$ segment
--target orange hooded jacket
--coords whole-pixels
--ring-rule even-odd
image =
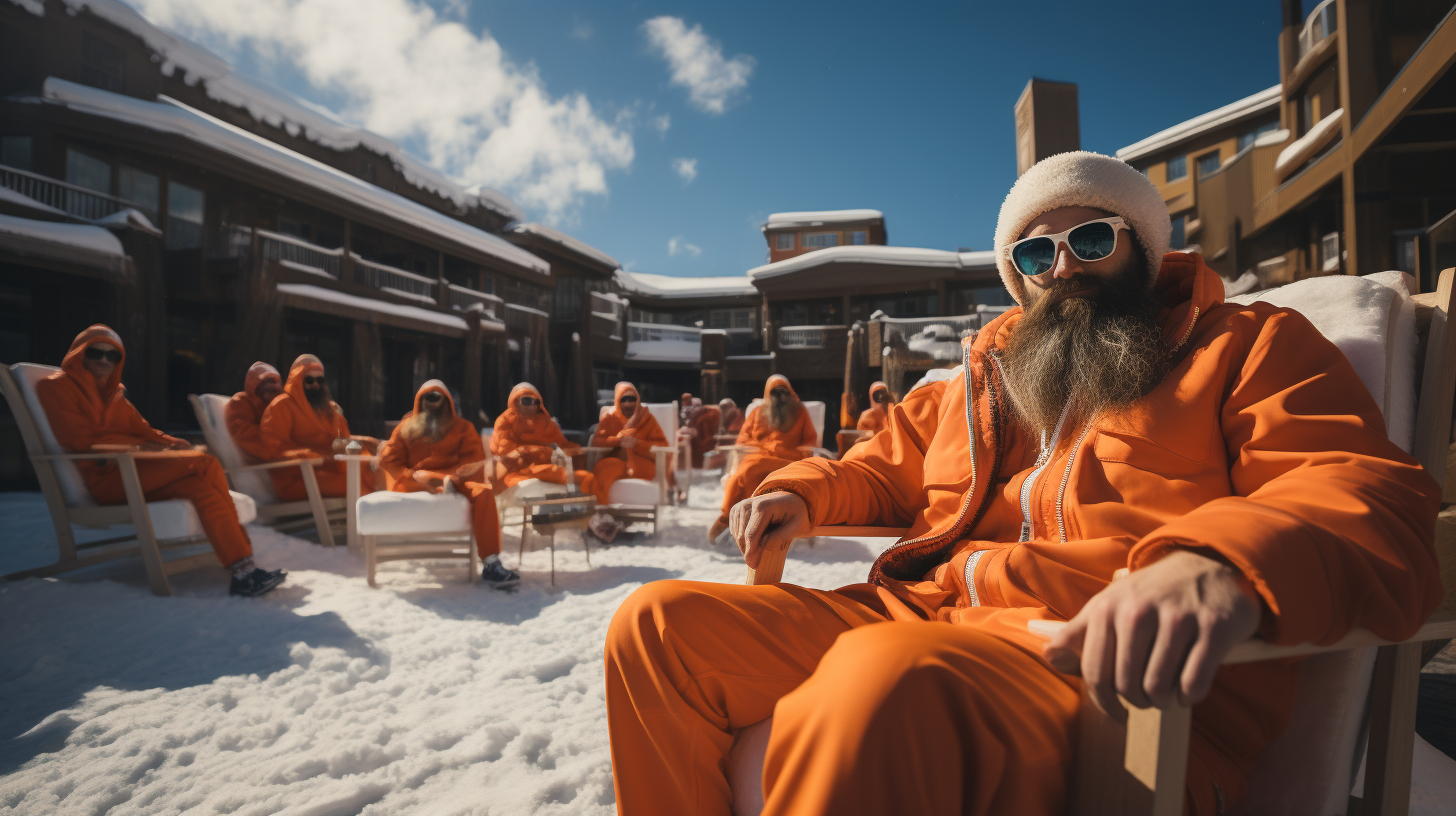
[[[262,417],[268,405],[257,395],[257,389],[264,379],[270,377],[281,383],[281,376],[275,367],[259,360],[248,369],[243,390],[234,394],[225,406],[224,419],[226,427],[234,443],[247,455],[256,460],[265,461],[276,457],[263,439],[261,428]]]
[[[770,393],[776,387],[785,387],[797,401],[798,396],[785,376],[776,374],[767,379],[762,403],[750,412],[738,436],[737,444],[758,447],[761,454],[787,460],[797,460],[809,455],[798,448],[815,446],[818,436],[808,411],[799,405],[797,417],[787,430],[780,431],[774,429],[769,422],[767,410],[771,400]]]
[[[276,398],[264,411],[261,422],[262,437],[273,459],[324,456],[326,468],[342,464],[332,461],[334,440],[350,437],[348,424],[338,404],[331,402],[331,411],[320,413],[311,406],[304,391],[303,380],[306,375],[322,375],[325,369],[318,358],[309,353],[298,357],[291,366],[283,394]],[[276,476],[285,469],[272,470]]]
[[[74,340],[63,360],[60,371],[37,383],[37,395],[58,443],[68,452],[84,452],[99,444],[136,446],[147,442],[170,445],[183,441],[152,428],[125,396],[125,387],[121,381],[125,358],[125,348],[118,334],[104,324],[95,324],[82,331]],[[87,348],[98,343],[112,344],[124,357],[116,364],[106,384],[98,389],[95,378],[84,368],[84,353]],[[88,487],[94,489],[97,484],[118,470],[117,460],[77,460],[76,465]]]
[[[622,450],[628,464],[627,473],[640,478],[652,478],[655,474],[656,455],[651,452],[653,447],[667,445],[666,436],[660,425],[642,401],[637,389],[630,382],[618,382],[614,389],[614,409],[601,419],[591,445],[598,447],[617,448],[625,437],[633,437],[637,441],[630,451]],[[621,398],[628,393],[638,398],[638,407],[630,418],[621,410]]]
[[[414,401],[414,409],[403,417],[380,452],[379,465],[386,475],[389,490],[398,490],[397,484],[402,484],[411,489],[415,483],[410,473],[421,470],[448,475],[455,474],[460,468],[483,461],[486,455],[484,447],[472,423],[456,414],[453,399],[441,380],[429,380],[420,387]],[[407,439],[404,431],[410,419],[421,410],[421,399],[433,390],[442,393],[449,408],[450,423],[447,430],[440,440],[434,442],[422,437]],[[472,481],[486,482],[486,474],[473,472],[468,476]]]
[[[1141,568],[1176,547],[1214,553],[1243,571],[1270,610],[1259,634],[1275,643],[1331,643],[1358,626],[1390,640],[1408,637],[1423,623],[1442,597],[1432,540],[1441,491],[1415,460],[1388,441],[1381,413],[1345,357],[1298,312],[1261,303],[1245,306],[1223,303],[1222,281],[1194,254],[1168,253],[1155,284],[1165,303],[1160,325],[1173,354],[1170,372],[1154,390],[1125,410],[1055,434],[1049,461],[1037,469],[1039,441],[1011,417],[995,359],[1022,316],[1016,307],[964,343],[962,376],[916,389],[891,410],[888,430],[855,447],[841,460],[814,459],[795,463],[767,477],[756,492],[791,491],[807,501],[812,524],[909,525],[908,535],[877,558],[868,578],[895,617],[999,626],[1003,636],[1039,653],[1041,640],[1025,631],[1028,618],[1068,620],[1123,567]],[[1293,703],[1297,666],[1286,663],[1223,666],[1212,694],[1195,708],[1195,730],[1244,776],[1263,745],[1283,730]]]
[[[868,392],[871,402],[871,406],[861,413],[856,424],[857,429],[877,433],[885,428],[888,423],[889,410],[893,408],[893,397],[887,385],[881,381],[876,381],[870,387]],[[874,394],[881,391],[890,397],[890,401],[883,409],[879,403],[874,402]]]
[[[551,467],[552,446],[557,445],[570,454],[580,449],[566,439],[546,408],[539,392],[532,384],[522,382],[513,388],[508,396],[508,409],[497,418],[490,444],[491,451],[495,455],[505,487],[510,487],[522,480],[539,477],[525,471],[536,466]],[[526,417],[520,410],[519,399],[527,395],[533,396],[541,404],[535,416]]]

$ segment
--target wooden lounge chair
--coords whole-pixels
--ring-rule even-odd
[[[346,463],[346,536],[350,551],[362,554],[365,560],[367,585],[377,588],[376,578],[377,564],[388,561],[430,559],[466,560],[470,566],[468,580],[472,583],[480,581],[481,565],[473,535],[470,503],[464,496],[454,493],[408,493],[380,490],[361,497],[361,464],[375,464],[377,457],[363,454],[338,454],[335,458]]]
[[[216,394],[188,395],[210,450],[219,459],[227,473],[233,489],[252,498],[257,508],[257,517],[260,522],[280,531],[286,532],[315,527],[321,544],[331,547],[335,545],[331,522],[344,520],[345,500],[337,497],[327,498],[321,496],[313,469],[324,461],[320,458],[284,460],[260,463],[252,460],[235,443],[226,427],[224,411],[229,398]],[[276,468],[299,467],[308,497],[305,501],[285,502],[278,498],[267,472]]]
[[[205,566],[220,566],[212,551],[163,560],[162,551],[208,542],[192,502],[182,499],[146,502],[136,467],[136,460],[207,455],[202,451],[113,451],[76,454],[63,452],[36,395],[35,384],[60,369],[36,364],[20,363],[0,369],[0,387],[18,424],[30,460],[35,469],[56,533],[59,549],[58,562],[47,567],[11,574],[5,578],[41,577],[58,574],[116,559],[140,554],[154,595],[171,595],[168,575]],[[77,460],[117,460],[127,500],[125,505],[101,506],[92,498],[75,464]],[[83,544],[76,543],[72,524],[93,527],[132,525],[136,533]],[[240,523],[249,523],[257,516],[254,502],[249,496],[232,492]]]
[[[1419,631],[1405,641],[1391,644],[1362,629],[1329,646],[1275,646],[1257,639],[1240,644],[1223,660],[1227,664],[1302,657],[1299,695],[1288,729],[1262,752],[1250,780],[1250,797],[1233,813],[1257,816],[1352,814],[1406,816],[1411,798],[1415,710],[1422,644],[1456,637],[1456,587],[1448,585],[1445,601]],[[1384,366],[1373,374],[1356,361],[1354,354],[1315,313],[1304,313],[1346,353],[1384,409],[1391,438],[1409,449],[1435,479],[1443,481],[1451,439],[1453,396],[1456,392],[1456,325],[1449,322],[1456,304],[1456,268],[1442,271],[1436,293],[1392,299]],[[1192,710],[1185,706],[1139,709],[1128,704],[1127,724],[1118,724],[1084,698],[1079,720],[1078,743],[1070,778],[1068,813],[1072,816],[1172,816],[1182,813]],[[762,806],[762,763],[773,718],[741,730],[728,764],[737,816],[756,814]],[[1391,414],[1400,404],[1399,364],[1415,358],[1419,366],[1419,400],[1413,423]],[[1456,560],[1456,508],[1452,508],[1438,521],[1437,550],[1447,573]],[[748,570],[748,584],[766,584],[780,581],[787,548],[766,554],[757,570]],[[808,531],[805,536],[903,536],[903,529],[827,526]],[[1286,298],[1296,286],[1320,286],[1314,280],[1247,297],[1300,307]],[[1456,764],[1440,754],[1435,761],[1449,768],[1419,783],[1452,785]],[[1362,753],[1365,758],[1362,795],[1352,799],[1349,794]],[[1401,321],[1415,324],[1417,343],[1401,342]],[[1040,621],[1033,628],[1048,634],[1059,625]],[[1337,276],[1329,286],[1348,286],[1354,279]],[[1408,399],[1414,383],[1405,385]]]

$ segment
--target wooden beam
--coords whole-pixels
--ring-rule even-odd
[[[1456,9],[1452,10],[1435,29],[1420,49],[1389,84],[1360,122],[1356,123],[1348,141],[1356,157],[1360,156],[1381,140],[1442,76],[1456,61]]]

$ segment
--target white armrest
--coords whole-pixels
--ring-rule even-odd
[[[250,465],[239,468],[233,472],[242,472],[268,470],[296,465],[300,465],[317,466],[323,464],[323,458],[316,458],[296,459],[287,459]]]

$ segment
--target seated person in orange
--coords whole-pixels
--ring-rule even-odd
[[[856,424],[856,430],[860,432],[859,438],[849,444],[840,454],[847,452],[848,448],[860,443],[887,427],[889,411],[894,405],[894,399],[887,385],[881,381],[875,381],[870,387],[869,391],[871,406],[861,413]]]
[[[730,398],[723,398],[718,405],[721,417],[719,434],[736,434],[741,431],[744,420],[743,411],[738,408],[735,401]]]
[[[532,384],[522,382],[513,388],[508,398],[508,408],[496,421],[491,441],[491,450],[497,461],[497,489],[508,488],[532,478],[565,486],[568,472],[562,467],[552,463],[553,446],[558,446],[570,456],[582,450],[567,440],[544,406],[540,393]],[[595,477],[588,471],[574,470],[574,479],[578,492],[591,493]]]
[[[717,444],[716,436],[719,432],[721,417],[720,409],[715,406],[704,406],[700,398],[693,398],[691,407],[686,414],[683,426],[679,431],[679,436],[686,440],[691,452],[692,463],[695,468],[703,468],[705,455],[714,450]]]
[[[248,369],[243,390],[234,394],[224,408],[224,421],[229,434],[234,442],[245,455],[257,461],[267,461],[274,458],[267,444],[262,440],[261,421],[265,410],[275,398],[283,393],[281,374],[271,365],[259,360]]]
[[[315,355],[305,354],[298,357],[291,367],[284,391],[264,411],[261,426],[263,440],[273,459],[322,458],[322,463],[313,469],[322,496],[338,497],[346,495],[346,463],[334,460],[334,454],[343,453],[349,441],[359,441],[371,447],[377,446],[377,441],[369,437],[353,437],[340,407],[331,398],[323,364]],[[297,468],[275,468],[270,471],[276,493],[283,501],[301,501],[307,498],[303,476]],[[362,496],[375,488],[367,476],[360,487]]]
[[[172,450],[191,451],[191,444],[153,429],[125,397],[121,376],[126,352],[119,336],[106,325],[96,324],[81,332],[72,343],[59,371],[37,384],[37,396],[58,442],[69,454],[123,447],[148,451]],[[255,567],[250,539],[239,521],[223,467],[213,456],[195,455],[134,461],[146,501],[181,499],[190,501],[220,562],[232,571],[230,594],[254,597],[270,591],[284,581],[285,573]],[[101,505],[125,505],[126,495],[116,459],[75,460],[75,464],[94,499]]]
[[[452,398],[441,380],[429,380],[417,391],[413,411],[405,415],[381,450],[379,463],[390,491],[439,493],[446,490],[464,495],[470,502],[474,537],[478,553],[484,561],[482,579],[499,589],[519,583],[520,576],[504,566],[500,559],[500,525],[493,491],[484,473],[485,451],[474,425],[456,414]]]
[[[755,452],[744,455],[727,483],[720,516],[710,528],[708,536],[710,542],[716,541],[728,527],[729,512],[735,504],[750,497],[765,477],[788,464],[805,458],[810,454],[802,448],[815,446],[818,436],[809,413],[803,406],[786,377],[775,374],[766,381],[764,401],[751,411],[740,432],[736,444],[758,448]]]
[[[656,419],[641,402],[639,393],[630,382],[618,382],[614,390],[614,410],[603,417],[592,440],[592,446],[613,449],[595,465],[595,491],[599,503],[607,503],[611,485],[620,478],[654,479],[656,475],[656,458],[652,448],[667,445],[665,434]]]

